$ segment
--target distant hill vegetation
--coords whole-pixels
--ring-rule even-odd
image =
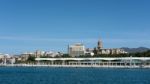
[[[123,47],[120,49],[124,49],[126,52],[131,53],[137,53],[138,51],[138,53],[142,52],[146,52],[146,51],[150,50],[150,48],[143,47],[133,48]]]

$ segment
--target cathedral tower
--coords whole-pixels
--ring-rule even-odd
[[[103,48],[103,44],[101,39],[99,39],[97,47],[98,49],[102,49]]]

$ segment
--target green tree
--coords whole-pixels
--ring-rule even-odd
[[[29,56],[27,61],[31,61],[31,62],[35,61],[35,57],[31,56]]]
[[[96,46],[93,51],[93,52],[96,56],[98,54],[97,51]]]

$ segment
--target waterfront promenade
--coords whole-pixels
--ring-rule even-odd
[[[9,67],[9,66],[16,67],[97,67],[102,68],[100,67],[105,68],[150,68],[150,57],[116,57],[112,58],[37,58],[36,57],[35,62],[32,62],[24,64],[8,64],[6,63],[0,64],[0,66],[4,66]]]
[[[9,64],[3,65],[5,64],[0,64],[0,67],[77,67],[75,68],[80,67],[89,67],[93,68],[91,67],[100,68],[150,68],[150,65],[138,66],[140,65],[125,65],[127,66],[123,65],[61,65],[57,64],[53,65],[43,64]]]

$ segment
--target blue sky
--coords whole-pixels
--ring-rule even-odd
[[[72,44],[78,42],[84,43],[86,47],[92,48],[96,46],[97,41],[100,37],[103,41],[105,49],[106,48],[134,47],[138,47],[142,46],[150,48],[150,10],[149,0],[0,0],[0,53],[21,53],[25,51],[33,51],[37,49],[42,50],[49,50],[67,52],[67,44]]]

